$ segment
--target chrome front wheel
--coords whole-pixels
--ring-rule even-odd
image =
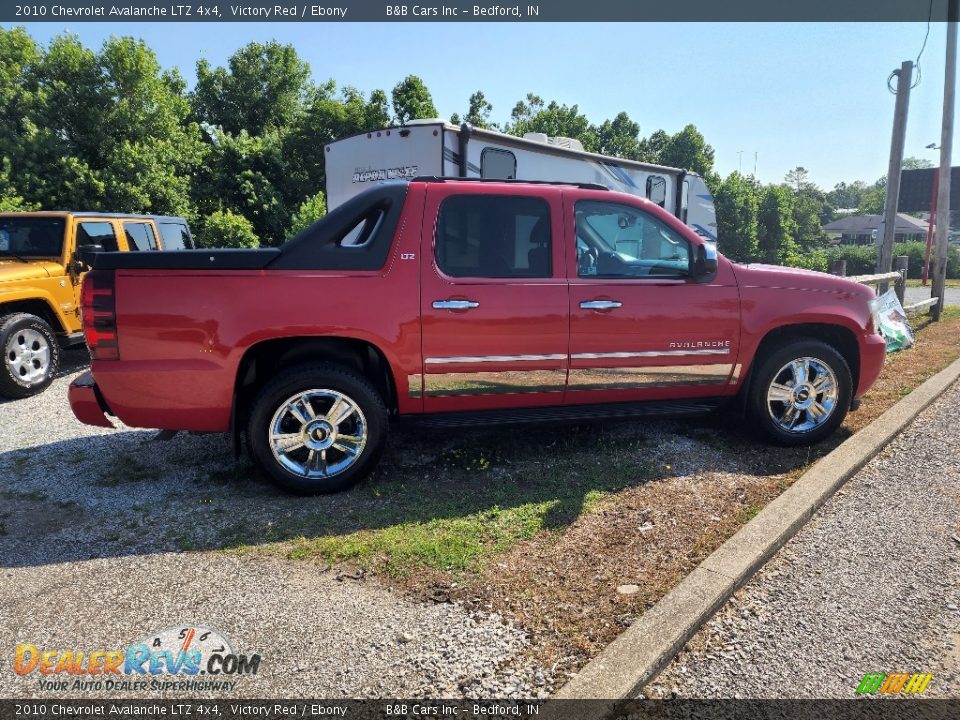
[[[845,356],[832,345],[811,338],[794,340],[775,350],[767,349],[763,351],[756,368],[752,373],[748,385],[748,406],[754,426],[768,439],[782,445],[792,446],[813,444],[827,437],[841,425],[850,407],[853,390],[853,378]]]
[[[791,433],[806,433],[829,420],[837,406],[838,388],[836,373],[825,361],[813,357],[801,357],[783,365],[770,382],[767,391],[767,408],[771,418],[783,431]]]

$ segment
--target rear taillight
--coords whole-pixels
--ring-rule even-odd
[[[83,328],[86,343],[93,359],[100,360],[119,360],[119,354],[115,307],[115,278],[113,270],[91,270],[84,277],[81,295],[81,308]]]

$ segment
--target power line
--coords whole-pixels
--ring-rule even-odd
[[[930,32],[932,18],[933,0],[929,0],[928,17],[924,39],[922,45],[915,62],[917,73],[917,78],[912,87],[919,85],[922,77],[922,73],[920,61],[926,47]]]

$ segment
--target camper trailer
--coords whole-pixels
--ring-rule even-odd
[[[369,131],[335,141],[326,146],[326,185],[328,208],[333,209],[379,181],[427,176],[468,177],[596,184],[643,197],[671,212],[703,237],[716,243],[716,222],[713,199],[702,178],[685,170],[638,162],[587,152],[578,140],[530,132],[521,138],[494,131],[474,128],[466,123],[458,127],[439,119],[410,121],[406,126]]]

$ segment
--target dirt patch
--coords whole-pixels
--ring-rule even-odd
[[[833,439],[815,448],[774,449],[758,443],[746,434],[718,426],[733,419],[728,415],[695,425],[679,424],[663,429],[687,440],[686,447],[675,447],[678,457],[674,465],[660,463],[659,472],[647,483],[611,494],[562,532],[546,532],[518,544],[483,567],[478,574],[451,579],[448,573],[416,573],[403,584],[411,590],[436,594],[439,588],[468,605],[492,609],[520,623],[532,636],[531,652],[538,663],[555,669],[554,678],[557,687],[681,580],[684,576],[802,474],[806,467],[877,417],[922,382],[960,356],[960,312],[951,309],[940,323],[920,324],[915,348],[888,356],[881,378]],[[624,595],[616,590],[623,584],[639,585],[639,592]],[[655,455],[665,457],[662,447]]]

